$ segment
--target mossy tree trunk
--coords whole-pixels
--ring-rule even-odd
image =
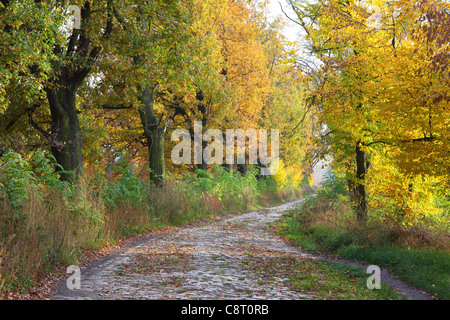
[[[164,147],[164,140],[165,128],[161,125],[160,121],[156,116],[154,112],[154,102],[156,89],[158,85],[156,84],[151,88],[147,86],[138,89],[140,93],[139,99],[142,105],[139,111],[140,117],[144,132],[144,134],[148,148],[149,156],[150,179],[156,186],[163,186],[163,178],[165,170]]]

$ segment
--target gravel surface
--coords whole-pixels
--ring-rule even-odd
[[[277,300],[312,299],[307,294],[290,290],[286,278],[274,278],[270,286],[262,286],[260,277],[244,264],[248,256],[288,256],[300,259],[330,259],[325,257],[305,253],[301,249],[290,245],[267,229],[269,223],[279,218],[284,212],[297,206],[303,200],[298,200],[281,205],[244,214],[230,216],[208,222],[173,230],[160,234],[149,236],[132,245],[123,248],[89,264],[81,270],[81,289],[68,290],[65,280],[60,282],[53,298],[58,300],[99,299],[113,300],[120,299],[199,299],[203,300],[218,299],[260,300],[264,299]],[[381,279],[399,288],[412,299],[429,299],[426,295],[396,280],[384,271]]]

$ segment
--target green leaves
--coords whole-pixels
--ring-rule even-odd
[[[53,52],[54,47],[62,43],[63,39],[60,35],[59,30],[62,17],[58,10],[52,10],[52,4],[48,3],[39,4],[31,0],[24,1],[11,1],[0,13],[0,113],[5,112],[12,99],[12,94],[16,100],[19,93],[23,100],[31,102],[42,92],[42,83],[48,79],[52,72],[51,63],[56,58]]]
[[[6,195],[12,207],[17,213],[17,218],[19,217],[23,201],[28,199],[28,194],[29,188],[35,186],[36,179],[28,162],[22,158],[20,154],[15,153],[9,150],[2,158],[1,169],[2,186],[0,188],[0,195],[2,193]]]
[[[48,187],[62,190],[64,183],[59,180],[59,174],[55,172],[55,161],[53,157],[41,151],[38,151],[32,155],[30,159],[24,159],[21,155],[10,150],[5,153],[0,159],[0,197],[3,193],[7,197],[9,202],[13,209],[17,210],[17,214],[19,217],[23,202],[28,199],[28,193],[31,191],[38,191]]]

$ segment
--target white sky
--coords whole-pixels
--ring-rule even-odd
[[[268,18],[274,18],[280,16],[286,21],[286,25],[284,33],[288,41],[297,42],[297,49],[298,53],[302,60],[312,67],[315,68],[321,64],[321,62],[315,58],[315,56],[311,54],[309,42],[305,38],[306,35],[304,31],[301,26],[289,20],[283,12],[285,12],[291,19],[296,20],[296,15],[293,11],[288,1],[289,0],[269,0],[268,9],[270,11],[268,14]],[[280,7],[280,3],[282,5],[283,11],[282,11]],[[310,2],[313,0],[305,0]]]
[[[286,0],[271,0],[268,6],[269,10],[269,17],[274,18],[278,16],[282,16],[287,23],[284,34],[289,41],[294,41],[299,40],[299,33],[301,32],[300,27],[285,17],[280,7],[280,3],[282,5],[284,12],[288,14],[292,18],[296,17],[290,6]]]

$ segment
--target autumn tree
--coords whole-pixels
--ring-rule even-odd
[[[261,109],[267,98],[269,84],[266,54],[262,42],[262,31],[259,25],[261,17],[256,4],[242,1],[216,1],[209,18],[204,20],[193,30],[195,34],[213,44],[208,46],[208,57],[214,63],[202,63],[193,67],[197,71],[191,79],[192,91],[188,93],[179,93],[173,92],[162,97],[163,102],[171,113],[175,126],[183,127],[189,131],[193,140],[195,120],[201,122],[204,130],[211,128],[222,130],[236,128],[248,129],[257,127]],[[202,163],[198,164],[199,169],[207,170],[207,164],[202,156]],[[208,146],[208,141],[202,141],[202,151]],[[245,173],[245,166],[240,166],[241,171]]]
[[[53,51],[54,47],[63,43],[64,39],[60,34],[60,29],[63,19],[60,11],[54,10],[52,4],[35,1],[0,1],[0,134],[2,138],[0,142],[0,155],[8,148],[13,147],[17,150],[26,152],[34,145],[40,145],[40,137],[35,130],[30,129],[29,122],[33,123],[32,115],[39,105],[39,101],[46,99],[42,84],[48,82],[53,73],[52,64],[57,58]]]
[[[313,51],[323,64],[318,71],[321,80],[313,94],[320,109],[319,118],[326,126],[327,141],[332,147],[334,159],[342,166],[355,171],[349,171],[349,187],[359,222],[367,221],[367,200],[366,179],[373,155],[389,154],[397,160],[391,165],[398,165],[405,176],[420,174],[443,176],[448,167],[447,131],[448,125],[448,99],[442,87],[442,81],[446,85],[448,70],[445,66],[448,56],[448,42],[438,40],[437,34],[442,39],[448,39],[448,28],[444,27],[448,17],[448,5],[440,1],[423,1],[419,3],[404,1],[385,2],[329,1],[305,5],[290,0],[300,25],[305,29]]]
[[[98,73],[104,75],[94,89],[98,94],[94,100],[88,97],[89,103],[100,106],[101,113],[120,113],[127,114],[127,119],[121,118],[119,127],[137,128],[136,113],[140,122],[140,130],[124,130],[119,135],[126,140],[144,144],[148,149],[147,154],[151,181],[161,185],[165,169],[164,148],[166,127],[173,125],[175,117],[180,114],[186,115],[190,112],[187,106],[191,103],[198,86],[212,86],[210,73],[217,73],[218,64],[214,55],[215,45],[215,34],[210,30],[219,16],[220,6],[210,1],[175,2],[168,4],[164,0],[148,6],[135,6],[131,8],[117,9],[114,14],[119,22],[120,34],[135,39],[133,47],[127,51],[117,43],[115,51],[99,63]],[[113,122],[111,128],[117,127],[118,121]],[[119,65],[110,62],[114,61],[122,61]],[[136,148],[136,144],[131,146],[128,142],[128,147]],[[135,22],[130,21],[130,17],[135,17]],[[144,155],[141,149],[138,154]],[[111,78],[108,74],[115,74]]]
[[[42,59],[41,66],[34,67],[34,73],[42,77],[36,83],[34,91],[38,91],[29,102],[28,110],[45,117],[45,113],[41,110],[48,106],[51,125],[45,125],[46,121],[35,120],[30,113],[30,122],[47,141],[61,171],[61,179],[68,180],[84,172],[82,149],[83,136],[79,119],[82,108],[79,102],[82,92],[96,92],[92,89],[104,77],[114,78],[116,83],[124,82],[119,77],[124,73],[106,74],[110,70],[119,71],[113,67],[98,69],[100,60],[103,67],[107,65],[122,64],[127,68],[131,64],[135,78],[131,84],[140,92],[135,94],[140,102],[144,133],[149,139],[147,143],[152,150],[157,150],[155,140],[159,129],[153,132],[154,116],[151,115],[153,86],[165,71],[163,67],[149,73],[149,65],[165,66],[175,63],[183,49],[177,51],[169,47],[177,47],[178,43],[170,44],[171,39],[179,41],[174,35],[183,32],[183,27],[176,24],[186,24],[178,11],[182,6],[178,3],[169,4],[154,2],[150,4],[139,1],[86,1],[74,1],[70,6],[50,1],[33,3],[37,13],[42,15],[35,17],[42,19],[52,14],[60,19],[53,18],[53,26],[49,22],[37,23],[34,28],[46,27],[45,23],[53,27],[54,34],[46,33],[49,38],[41,37],[35,40],[34,49],[38,52],[48,49],[50,42],[52,49],[48,55],[51,59]],[[16,19],[26,33],[30,33],[31,27],[22,24],[17,14],[21,8],[16,1],[2,3],[5,8],[4,14],[7,18]],[[65,28],[64,19],[69,17],[68,8],[72,8],[75,22],[71,28]],[[22,54],[24,59],[34,50],[25,50]],[[167,44],[161,51],[161,41]],[[156,40],[160,41],[157,45],[151,43]],[[56,43],[56,39],[67,38]],[[157,152],[153,151],[149,153],[154,156]],[[162,163],[155,160],[151,163]],[[27,75],[33,73],[27,70]]]
[[[303,177],[310,172],[310,162],[306,159],[311,147],[312,125],[311,118],[312,114],[311,109],[306,100],[307,80],[302,69],[298,63],[300,49],[297,42],[288,41],[283,34],[284,22],[281,16],[272,21],[265,21],[260,27],[262,31],[261,42],[264,48],[270,85],[266,99],[260,111],[258,127],[278,129],[280,137],[279,150],[280,164],[275,178],[280,185],[288,184],[287,178],[292,179],[291,183],[298,184]]]
[[[17,20],[23,26],[21,31],[29,37],[34,37],[34,45],[22,51],[21,55],[26,55],[29,48],[36,53],[43,53],[41,63],[33,63],[38,66],[32,70],[22,72],[30,77],[34,74],[40,75],[34,90],[28,91],[34,95],[28,99],[30,124],[44,137],[56,160],[63,180],[69,180],[83,173],[84,169],[82,151],[82,134],[79,121],[79,106],[77,106],[77,96],[79,89],[89,77],[92,68],[102,52],[103,43],[109,40],[113,30],[113,1],[97,1],[93,4],[89,1],[75,1],[69,5],[64,3],[52,1],[27,1],[28,6],[21,11],[24,15]],[[3,1],[4,14],[12,17],[19,12],[21,1]],[[29,16],[32,7],[38,15],[34,18],[37,25],[31,27],[19,21],[24,21],[24,16]],[[50,119],[49,124],[41,125],[47,121],[36,121],[33,117],[37,112],[44,117],[43,109],[47,109]],[[41,28],[46,31],[47,25],[52,28],[44,34],[33,32],[33,28]],[[74,22],[71,27],[67,22],[72,13]],[[33,66],[32,62],[26,63]],[[50,54],[48,51],[51,46]]]

